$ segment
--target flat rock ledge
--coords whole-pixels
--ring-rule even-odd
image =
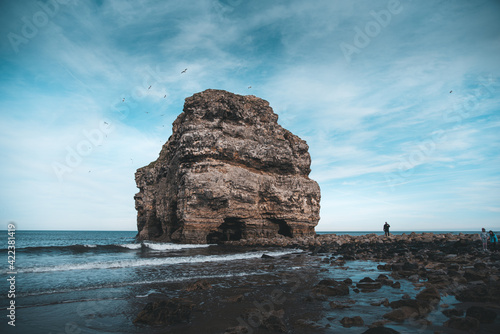
[[[458,242],[465,245],[471,242],[479,242],[478,234],[456,234],[448,233],[444,234],[424,233],[417,233],[413,232],[407,234],[386,236],[374,234],[369,234],[357,236],[329,234],[317,234],[309,236],[304,236],[292,238],[279,235],[272,238],[256,238],[242,239],[235,241],[227,241],[223,243],[227,245],[244,246],[265,246],[288,247],[304,248],[319,247],[324,247],[323,251],[331,251],[343,245],[380,244],[405,243],[413,243],[418,242],[425,243],[448,242]]]

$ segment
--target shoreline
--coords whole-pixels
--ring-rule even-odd
[[[427,232],[386,236],[373,234],[355,236],[327,234],[292,239],[283,237],[234,241],[203,248],[174,248],[166,252],[147,247],[65,247],[61,255],[73,260],[91,255],[97,261],[106,261],[111,254],[115,265],[86,270],[52,271],[24,275],[59,281],[64,288],[68,279],[75,280],[73,286],[79,287],[80,273],[99,279],[103,285],[95,283],[76,291],[63,288],[52,294],[19,295],[19,329],[26,333],[64,331],[68,325],[87,333],[188,333],[246,334],[297,333],[363,333],[373,327],[384,327],[400,333],[417,332],[425,334],[457,332],[457,328],[466,328],[471,332],[497,334],[500,328],[500,253],[483,252],[477,234],[436,234]],[[128,267],[122,266],[121,259],[147,264]],[[171,263],[155,259],[184,259]],[[204,261],[215,257],[222,257],[223,261]],[[39,253],[31,250],[27,254],[31,256]],[[121,275],[128,278],[123,285]]]
[[[186,319],[177,323],[150,326],[141,323],[150,312],[160,312],[161,308],[153,310],[153,302],[167,299],[156,295],[142,311],[143,319],[135,318],[136,325],[145,330],[168,329],[173,333],[194,333],[201,328],[211,328],[210,333],[236,334],[241,333],[360,333],[375,327],[379,330],[391,329],[401,333],[417,330],[422,333],[454,333],[463,328],[470,332],[497,333],[500,328],[500,254],[480,251],[480,242],[477,235],[456,234],[411,233],[407,235],[392,235],[388,237],[373,235],[352,236],[348,235],[318,235],[309,237],[242,240],[225,242],[223,247],[260,247],[300,248],[304,253],[279,257],[262,257],[264,274],[251,283],[240,284],[237,279],[222,289],[217,287],[217,282],[206,280],[186,283],[189,288],[182,289],[174,299],[169,299],[176,308],[187,308]],[[284,273],[275,270],[280,263],[297,260],[308,262],[308,269],[299,269]]]

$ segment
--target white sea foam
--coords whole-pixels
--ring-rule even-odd
[[[94,244],[85,244],[84,247],[91,248],[95,248],[98,246]]]
[[[163,243],[154,243],[144,242],[143,244],[148,248],[152,250],[159,251],[168,251],[185,249],[200,248],[205,248],[211,245],[207,244],[185,244]]]
[[[285,250],[283,251],[255,252],[237,254],[217,255],[201,255],[186,257],[149,258],[145,259],[124,260],[118,261],[92,262],[73,264],[68,264],[52,266],[48,266],[28,268],[19,269],[18,272],[23,273],[35,273],[61,271],[82,270],[105,269],[113,269],[135,267],[172,265],[179,264],[187,264],[211,262],[225,262],[229,261],[253,259],[260,258],[264,254],[276,257],[296,252],[298,250]]]
[[[136,298],[145,298],[149,296],[154,293],[158,293],[158,291],[153,289],[151,290],[150,290],[144,295],[136,295]]]
[[[125,248],[135,250],[135,249],[139,249],[143,246],[140,244],[121,244],[118,246]]]

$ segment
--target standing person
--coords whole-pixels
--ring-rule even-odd
[[[490,230],[489,233],[489,242],[491,251],[496,251],[497,247],[498,239],[496,235],[493,231]]]
[[[480,236],[482,243],[483,251],[487,251],[487,246],[488,236],[489,238],[487,231],[486,233],[485,228],[482,228],[482,232],[481,232]]]
[[[385,236],[389,236],[390,235],[389,230],[390,226],[386,221],[383,227],[384,233],[385,231]]]

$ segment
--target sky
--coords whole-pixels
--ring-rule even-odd
[[[386,220],[394,231],[416,231],[500,229],[500,2],[491,0],[459,1],[366,0],[362,1],[319,0],[314,1],[292,0],[194,0],[190,1],[118,0],[79,1],[75,0],[13,0],[0,2],[0,224],[17,223],[17,230],[136,230],[134,171],[156,159],[172,131],[171,124],[181,112],[185,98],[211,87],[245,95],[255,95],[268,101],[279,118],[278,124],[307,141],[312,160],[310,177],[319,183],[321,190],[321,218],[316,231],[379,231]]]

